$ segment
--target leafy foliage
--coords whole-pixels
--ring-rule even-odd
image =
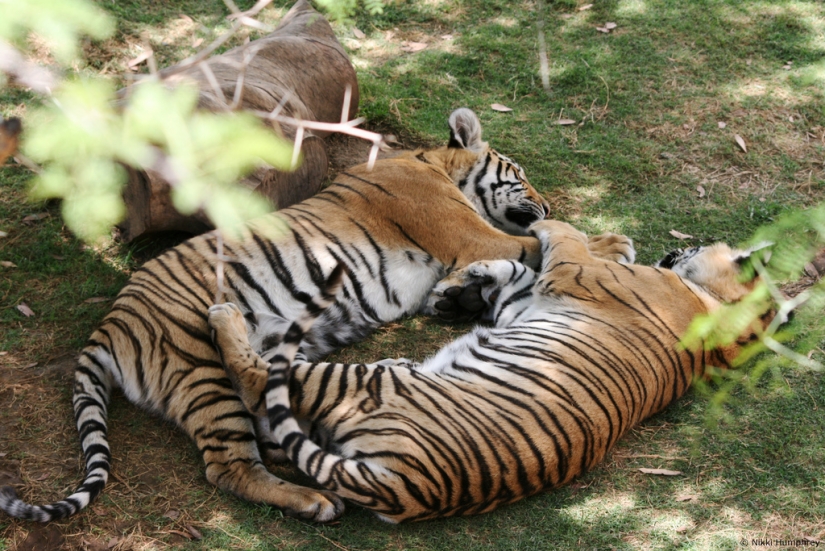
[[[81,35],[87,35],[99,40],[108,37],[114,29],[114,23],[108,15],[87,0],[28,0],[24,2],[2,1],[3,15],[0,19],[0,37],[20,47],[24,46],[30,32],[46,40],[56,58],[63,63],[70,63],[78,57],[78,45]]]
[[[101,79],[71,79],[61,82],[51,98],[28,118],[25,152],[46,167],[33,182],[32,193],[35,198],[63,198],[62,211],[67,225],[83,239],[93,240],[106,233],[126,213],[121,194],[127,176],[122,164],[145,170],[158,170],[172,186],[172,198],[176,208],[186,215],[202,209],[217,227],[231,232],[238,229],[243,221],[273,210],[264,199],[237,186],[236,181],[255,166],[266,163],[283,170],[290,169],[291,146],[266,129],[261,121],[250,115],[241,113],[208,113],[196,110],[198,91],[190,87],[167,88],[155,76],[128,89],[126,99],[119,99],[112,82]],[[56,58],[64,64],[74,60],[82,32],[100,39],[112,31],[111,21],[102,11],[84,0],[37,0],[32,2],[14,3],[0,23],[0,35],[22,45],[28,31],[44,36],[52,47]]]
[[[270,211],[271,207],[259,196],[236,189],[233,184],[260,160],[285,170],[289,168],[291,149],[266,130],[258,120],[247,114],[214,114],[195,111],[198,91],[190,87],[167,88],[157,81],[146,82],[136,87],[122,110],[115,109],[116,93],[110,83],[99,80],[66,81],[51,102],[33,116],[25,151],[47,167],[34,183],[32,191],[36,198],[63,197],[63,214],[68,225],[84,239],[93,239],[103,234],[124,215],[121,192],[126,175],[119,162],[142,169],[158,169],[173,185],[173,202],[180,213],[191,214],[202,207],[219,228],[237,228],[244,219]]]

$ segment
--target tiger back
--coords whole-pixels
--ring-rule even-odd
[[[349,276],[342,292],[323,313],[301,343],[304,354],[313,360],[334,349],[359,340],[384,323],[419,311],[435,283],[450,271],[484,258],[509,258],[537,266],[541,258],[538,240],[525,234],[530,223],[547,216],[547,204],[524,177],[520,167],[482,142],[479,119],[468,109],[459,109],[450,116],[450,146],[377,162],[371,171],[365,164],[343,172],[330,187],[310,199],[250,224],[245,239],[220,241],[214,232],[190,239],[164,253],[135,272],[80,356],[75,374],[74,408],[87,470],[86,478],[72,496],[50,505],[34,506],[19,499],[11,487],[0,488],[0,508],[13,516],[45,522],[77,513],[99,494],[108,480],[111,458],[107,437],[106,412],[113,387],[120,387],[129,400],[178,424],[195,442],[206,464],[206,478],[212,483],[247,500],[271,504],[292,515],[324,522],[340,514],[343,502],[333,494],[283,482],[265,469],[256,439],[267,454],[278,455],[267,431],[262,432],[235,392],[211,340],[206,314],[218,291],[217,267],[223,267],[222,294],[241,308],[246,331],[256,353],[267,356],[279,345],[292,319],[318,296],[335,265],[345,265]],[[457,185],[469,177],[475,194],[493,197],[499,187],[509,189],[509,197],[496,199],[503,210],[479,211]],[[286,232],[273,239],[271,230],[286,221]],[[508,218],[508,207],[530,215]],[[494,226],[522,235],[508,235]]]
[[[538,272],[521,263],[505,260],[476,262],[440,281],[428,303],[433,310],[445,309],[455,292],[474,287],[491,311],[494,327],[480,327],[451,343],[422,363],[387,360],[372,364],[291,363],[299,342],[333,293],[323,296],[299,316],[270,364],[249,353],[238,309],[229,304],[212,307],[209,318],[228,371],[250,411],[268,418],[273,434],[295,465],[324,488],[373,511],[382,519],[393,522],[483,513],[569,481],[595,466],[629,429],[684,394],[707,365],[728,368],[741,343],[748,342],[759,327],[749,327],[738,342],[718,350],[705,350],[701,343],[680,348],[680,340],[694,317],[743,298],[756,283],[739,281],[739,264],[746,255],[720,244],[683,255],[668,268],[631,265],[634,254],[629,239],[611,234],[591,239],[564,223],[543,221],[531,229],[542,242],[543,264]],[[322,434],[327,445],[322,448],[302,431],[296,419],[311,423],[311,434]]]

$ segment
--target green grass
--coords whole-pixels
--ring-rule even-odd
[[[825,192],[822,158],[825,153],[825,5],[814,0],[596,0],[591,10],[577,11],[583,0],[546,1],[542,12],[549,63],[550,90],[541,88],[536,3],[486,0],[395,1],[379,16],[358,15],[354,24],[368,35],[359,41],[345,25],[334,27],[357,67],[361,96],[360,112],[372,126],[391,129],[424,143],[443,143],[448,113],[462,105],[477,110],[490,145],[521,162],[533,184],[549,199],[556,215],[588,232],[619,231],[633,237],[643,264],[676,247],[722,240],[736,245],[785,212],[820,204]],[[763,356],[745,368],[767,361],[765,376],[736,387],[721,416],[710,415],[712,398],[698,390],[633,431],[600,466],[565,489],[539,495],[481,517],[398,526],[385,525],[352,505],[338,525],[316,526],[285,518],[272,508],[244,503],[212,489],[192,444],[174,429],[117,397],[113,402],[110,425],[116,477],[90,511],[58,526],[68,549],[84,549],[83,539],[105,546],[115,536],[121,546],[198,549],[738,549],[741,538],[825,538],[825,381],[821,375],[786,366],[771,356]],[[113,297],[134,268],[169,243],[82,245],[62,226],[58,205],[26,202],[24,168],[0,168],[0,231],[0,259],[14,262],[18,268],[0,268],[0,352],[0,395],[9,406],[0,410],[0,425],[9,431],[0,459],[0,472],[18,473],[37,496],[60,496],[79,480],[80,461],[70,413],[71,362],[54,364],[49,360],[77,351],[106,312],[109,304],[83,302],[92,297]],[[85,47],[91,61],[83,71],[118,74],[148,39],[164,67],[193,53],[192,41],[222,32],[227,9],[218,0],[98,2],[119,20],[115,38]],[[334,356],[345,361],[403,356],[419,359],[467,329],[416,318],[402,321]],[[792,323],[797,351],[825,361],[825,326],[820,312],[801,312]],[[0,517],[0,550],[17,548],[37,527]],[[0,97],[0,114],[24,116],[34,98],[7,88]],[[656,477],[639,473],[638,467],[678,469],[680,477]],[[290,2],[277,0],[262,19],[276,22]],[[412,55],[400,51],[403,41],[427,42],[427,49]],[[189,524],[204,534],[201,542],[182,535]],[[25,301],[37,315],[24,319],[15,306]],[[43,211],[51,216],[27,226],[22,218]],[[618,27],[607,36],[594,28],[612,20]],[[511,106],[513,113],[494,113],[492,102]],[[291,480],[304,480],[287,467],[276,472]],[[735,144],[736,133],[747,141],[747,154]],[[558,118],[575,119],[575,126],[556,125]],[[694,236],[678,241],[669,230]],[[181,513],[175,520],[164,516],[170,509]]]

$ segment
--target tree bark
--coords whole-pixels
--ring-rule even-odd
[[[267,36],[204,61],[213,73],[224,98],[220,99],[197,64],[182,70],[176,65],[160,72],[171,86],[186,81],[196,83],[200,91],[199,108],[220,112],[232,103],[244,60],[248,61],[243,77],[241,109],[272,112],[283,100],[282,113],[298,119],[328,122],[340,122],[347,87],[352,91],[347,119],[353,118],[358,108],[359,92],[355,71],[327,21],[304,0],[299,0],[286,15],[276,29]],[[211,224],[201,212],[187,217],[177,212],[172,205],[169,182],[156,172],[128,168],[129,178],[124,195],[127,207],[127,217],[119,226],[122,239],[127,242],[153,232],[175,230],[196,234],[211,229]],[[266,197],[280,209],[299,202],[317,193],[327,173],[328,161],[322,133],[305,133],[302,145],[303,163],[295,172],[283,172],[270,167],[259,168],[238,184]],[[273,131],[291,141],[295,138],[295,128],[269,123]]]

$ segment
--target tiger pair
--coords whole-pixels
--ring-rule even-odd
[[[296,353],[315,320],[334,303],[347,277],[340,265],[327,278],[326,287],[296,319],[268,363],[250,348],[242,312],[231,303],[210,307],[209,322],[225,366],[246,407],[258,417],[266,418],[274,437],[293,463],[329,492],[374,511],[383,520],[395,522],[482,513],[567,482],[598,464],[627,430],[683,395],[708,366],[729,367],[740,345],[705,351],[702,342],[685,349],[679,342],[694,317],[740,299],[753,289],[755,281],[741,282],[739,265],[749,255],[720,244],[668,256],[667,268],[633,265],[634,250],[628,238],[609,234],[592,240],[565,223],[545,221],[534,224],[530,230],[541,242],[542,262],[539,272],[513,260],[478,261],[454,272],[436,286],[428,299],[427,310],[453,312],[461,307],[454,299],[470,288],[483,304],[494,326],[476,328],[420,364],[406,360],[361,364],[295,362]]]
[[[252,223],[244,239],[226,242],[220,255],[215,233],[198,236],[162,254],[135,272],[79,356],[72,402],[86,467],[86,478],[70,497],[38,507],[19,499],[11,487],[0,488],[0,508],[12,516],[45,522],[78,513],[103,490],[111,470],[106,414],[113,388],[120,387],[129,400],[176,423],[194,440],[204,459],[206,479],[246,500],[267,503],[299,517],[327,522],[343,512],[342,496],[370,507],[390,521],[482,512],[568,479],[597,463],[615,440],[633,424],[682,394],[705,361],[723,363],[729,352],[675,351],[675,344],[690,317],[739,295],[715,291],[718,278],[738,290],[732,254],[695,255],[688,260],[716,259],[682,272],[648,268],[618,264],[614,260],[633,261],[629,241],[618,238],[586,238],[566,226],[533,224],[548,215],[548,205],[528,183],[520,166],[482,142],[480,122],[472,111],[460,109],[451,114],[449,145],[345,170],[332,186],[306,201]],[[291,407],[312,420],[335,454],[310,448],[289,423],[284,384],[273,384],[274,400],[282,412],[269,419],[255,390],[265,384],[267,360],[285,370],[299,333],[303,353],[312,362],[338,347],[361,340],[382,324],[423,310],[456,317],[467,302],[488,310],[497,323],[491,330],[478,329],[418,367],[406,361],[361,365],[297,364],[288,376]],[[285,454],[330,490],[316,490],[283,482],[267,470],[262,459]],[[224,266],[223,290],[233,322],[216,332],[221,354],[215,348],[206,316],[219,285],[217,265]],[[331,295],[329,277],[337,265],[347,267],[338,293]],[[236,350],[244,350],[256,369],[238,373]],[[693,277],[720,272],[706,281]],[[272,236],[286,222],[287,232]]]

